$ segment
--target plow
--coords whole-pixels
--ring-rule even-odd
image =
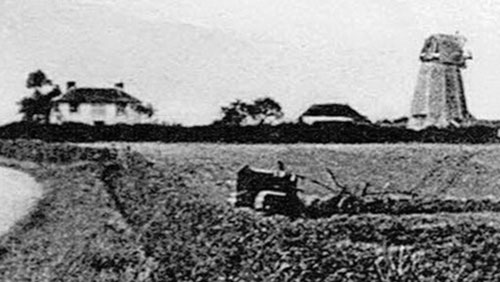
[[[236,192],[231,195],[230,202],[237,208],[249,208],[267,215],[281,214],[294,218],[302,217],[313,218],[328,217],[335,214],[349,214],[372,213],[397,214],[428,213],[448,212],[453,213],[469,212],[500,211],[500,199],[489,197],[472,199],[451,197],[445,197],[433,195],[421,195],[412,189],[406,190],[399,190],[389,189],[390,182],[375,191],[370,191],[372,187],[369,183],[365,183],[356,189],[340,183],[332,170],[325,168],[331,179],[332,184],[327,184],[307,176],[285,171],[283,162],[278,162],[278,168],[274,170],[254,168],[247,165],[238,171],[237,176]],[[328,195],[321,197],[307,194],[299,185],[305,181],[310,182],[328,191]]]

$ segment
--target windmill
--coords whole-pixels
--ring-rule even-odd
[[[474,119],[467,109],[462,77],[460,71],[466,67],[466,60],[472,59],[471,53],[463,49],[467,39],[457,33],[456,35],[439,34],[435,34],[426,39],[422,50],[420,56],[421,65],[411,107],[411,116],[407,127],[417,130],[432,126],[441,128],[451,126],[459,127],[470,124]]]

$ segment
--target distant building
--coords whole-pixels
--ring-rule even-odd
[[[344,104],[316,104],[313,105],[299,117],[299,122],[307,124],[322,123],[370,123],[370,121],[364,116],[360,114],[348,105]]]
[[[439,127],[456,126],[456,127],[470,124],[474,119],[467,109],[465,95],[461,73],[461,69],[466,68],[466,61],[472,58],[471,54],[464,47],[466,41],[465,37],[458,35],[435,34],[431,36],[425,41],[424,46],[420,54],[421,67],[418,76],[417,82],[411,107],[411,114],[408,126],[413,129],[421,129],[431,126]]]
[[[121,123],[128,124],[146,123],[151,115],[143,110],[146,109],[140,100],[130,95],[125,92],[123,83],[118,83],[112,88],[77,88],[75,82],[68,82],[66,93],[53,101],[50,114],[50,123],[60,124],[66,122],[72,122],[83,123],[93,125],[109,125]]]
[[[409,119],[408,117],[403,117],[392,120],[386,119],[375,122],[375,126],[376,125],[384,127],[398,127],[403,128],[407,127],[407,126]]]

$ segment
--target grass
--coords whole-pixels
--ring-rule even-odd
[[[289,146],[192,144],[115,144],[121,148],[128,146],[140,152],[155,163],[148,163],[139,153],[125,153],[116,159],[120,169],[103,183],[102,168],[109,165],[92,161],[61,164],[19,162],[9,159],[9,166],[23,168],[35,176],[45,187],[45,195],[33,212],[0,240],[0,276],[6,281],[498,281],[500,273],[500,221],[497,213],[415,214],[397,216],[384,214],[339,215],[315,220],[299,219],[294,221],[282,216],[266,217],[245,210],[234,210],[225,199],[234,190],[235,174],[246,163],[259,167],[273,167],[277,160],[283,160],[291,170],[326,182],[330,180],[324,168],[330,167],[342,183],[355,187],[363,182],[370,182],[376,190],[391,182],[389,189],[416,189],[420,193],[440,196],[469,197],[497,196],[500,146],[400,145],[293,145]],[[304,183],[307,193],[325,194],[324,190],[309,183]]]
[[[18,162],[11,160],[2,160],[1,164],[30,172],[44,186],[44,196],[29,215],[18,223],[0,240],[1,254],[0,275],[4,281],[134,281],[134,272],[126,274],[127,265],[118,265],[120,258],[124,261],[136,259],[134,241],[106,227],[115,213],[108,203],[109,199],[95,176],[96,168],[91,164],[76,166],[37,165],[29,162]]]
[[[193,186],[202,186],[208,191],[212,191],[215,199],[224,200],[235,186],[236,172],[246,164],[264,168],[275,168],[277,160],[282,160],[290,171],[316,179],[334,186],[325,168],[331,168],[341,183],[354,188],[369,183],[373,192],[383,188],[399,190],[409,190],[413,189],[423,195],[438,195],[444,197],[460,197],[473,198],[491,196],[500,197],[500,145],[443,145],[439,144],[353,145],[317,145],[309,144],[287,145],[173,144],[149,143],[116,143],[112,145],[119,148],[129,147],[158,162],[158,165],[180,167],[186,175],[194,181]],[[305,180],[300,184],[308,194],[326,195],[328,191]]]

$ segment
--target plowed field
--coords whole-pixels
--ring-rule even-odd
[[[159,264],[155,273],[162,277],[176,276],[179,281],[211,280],[230,281],[498,281],[500,277],[500,221],[497,212],[468,209],[447,213],[431,207],[425,213],[391,214],[387,213],[335,214],[316,219],[309,218],[293,220],[279,216],[266,218],[246,210],[233,212],[226,199],[235,188],[236,173],[242,166],[249,164],[256,167],[273,168],[278,160],[283,161],[289,170],[332,185],[325,168],[331,169],[341,183],[353,190],[362,189],[369,183],[373,193],[385,190],[412,191],[421,198],[448,199],[448,204],[458,199],[482,201],[486,199],[497,201],[500,197],[500,146],[471,146],[410,144],[402,145],[253,145],[195,144],[93,144],[99,146],[126,148],[139,152],[155,163],[144,165],[155,170],[134,168],[133,161],[114,186],[116,195],[122,202],[131,223],[137,225],[143,234],[145,248],[150,250]],[[305,180],[301,185],[308,195],[329,195],[328,191]],[[163,181],[148,187],[148,180],[162,179],[156,172],[163,172]],[[175,190],[176,196],[161,196]]]
[[[355,189],[369,183],[371,192],[381,191],[384,186],[386,190],[414,191],[423,196],[431,196],[469,198],[500,197],[500,145],[438,145],[434,144],[368,145],[239,145],[195,144],[119,143],[111,145],[120,148],[129,147],[142,153],[159,164],[179,166],[181,170],[190,175],[191,180],[206,188],[218,200],[225,199],[234,188],[237,171],[246,164],[263,168],[274,168],[278,160],[284,161],[290,171],[307,176],[325,183],[334,186],[325,168],[330,168],[341,183]],[[299,185],[304,188],[306,194],[328,195],[328,191],[306,180]],[[107,144],[97,146],[111,146]]]

